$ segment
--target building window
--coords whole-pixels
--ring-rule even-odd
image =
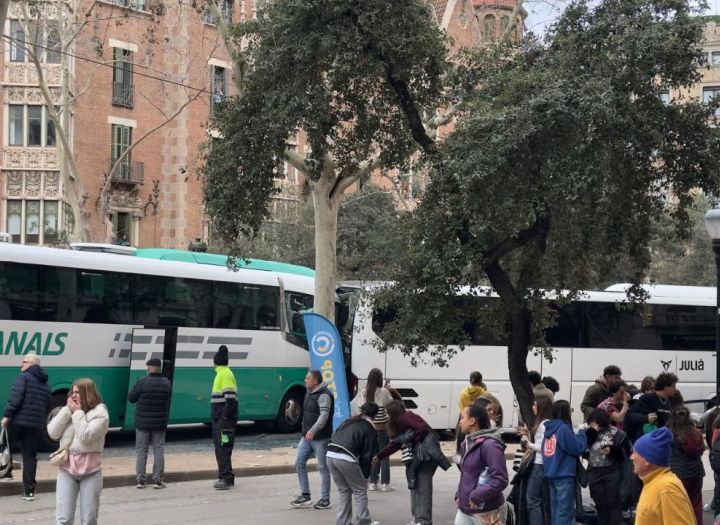
[[[26,105],[8,105],[8,146],[54,147],[56,144],[56,132],[54,124],[50,119],[47,110],[46,106]]]
[[[115,165],[116,162],[131,145],[132,135],[132,128],[128,126],[117,125],[112,124],[111,151],[111,165]],[[131,163],[131,154],[128,154],[123,160],[113,174],[114,178],[122,180],[129,180]]]
[[[134,89],[133,82],[133,52],[119,48],[113,48],[113,81],[112,104],[133,108],[133,93]]]
[[[484,17],[483,32],[484,40],[488,41],[492,40],[495,36],[496,32],[495,17],[489,14]]]
[[[227,71],[225,68],[218,66],[212,66],[211,107],[211,115],[214,106],[222,102],[227,94]]]
[[[714,86],[710,87],[703,87],[703,103],[708,104],[716,95],[720,95],[720,86]],[[720,108],[715,110],[715,116],[720,118]]]
[[[45,21],[41,24],[35,22],[31,28],[31,34],[27,39],[22,23],[18,20],[10,20],[11,39],[10,46],[10,60],[13,62],[28,62],[32,61],[31,57],[26,53],[26,46],[31,46],[33,52],[39,61],[49,63],[60,64],[60,51],[61,45],[58,20]]]
[[[7,212],[6,223],[7,231],[11,235],[13,243],[34,244],[33,245],[51,243],[57,239],[59,224],[59,203],[55,200],[8,200],[6,208]]]
[[[221,12],[223,18],[226,23],[232,23],[233,13],[233,0],[217,0],[217,4]],[[206,24],[213,25],[217,24],[215,18],[210,10],[205,6],[203,14],[203,20]]]
[[[21,23],[17,20],[11,20],[10,23],[11,40],[10,47],[10,60],[14,62],[25,62],[26,59],[24,46],[25,40],[25,34]]]
[[[147,0],[111,0],[111,3],[120,6],[138,10],[145,10],[146,8]]]

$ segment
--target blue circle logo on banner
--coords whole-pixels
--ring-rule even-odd
[[[325,357],[332,353],[335,344],[333,336],[329,333],[324,331],[321,331],[314,335],[311,341],[311,347],[314,354],[319,357]]]

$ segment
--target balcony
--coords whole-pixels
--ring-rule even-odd
[[[144,184],[144,162],[137,162],[131,161],[129,162],[124,162],[117,166],[114,172],[111,173],[111,179],[114,184],[121,184],[133,186],[142,185]],[[109,173],[112,169],[114,162],[113,160],[108,160],[108,171]]]
[[[134,108],[134,86],[126,84],[114,82],[113,85],[112,104],[118,106],[130,108]]]

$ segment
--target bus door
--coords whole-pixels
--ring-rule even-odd
[[[157,329],[134,328],[133,332],[128,387],[127,392],[129,393],[139,378],[147,374],[146,362],[151,358],[161,359],[163,373],[172,383],[174,372],[174,364],[177,328]],[[134,430],[134,420],[135,404],[127,402],[123,424],[123,430]]]

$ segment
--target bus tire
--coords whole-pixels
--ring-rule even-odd
[[[275,425],[276,430],[281,433],[293,433],[300,429],[302,418],[302,412],[304,393],[301,389],[294,389],[285,394],[281,403]]]
[[[66,405],[67,399],[67,391],[61,391],[52,393],[51,406],[47,418],[48,424],[52,418],[55,417],[62,407]],[[47,432],[46,426],[42,431],[42,435],[39,447],[39,452],[52,452],[58,449],[58,442],[51,439]]]

